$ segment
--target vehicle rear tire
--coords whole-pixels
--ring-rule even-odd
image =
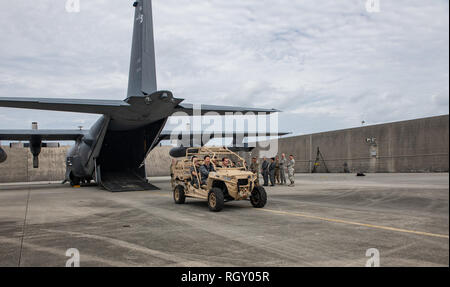
[[[208,194],[208,206],[210,210],[210,211],[217,212],[222,210],[224,205],[224,195],[223,191],[219,188],[215,187],[216,188],[212,188],[210,192]]]
[[[253,190],[251,195],[250,197],[250,201],[253,207],[257,208],[261,208],[265,206],[267,201],[267,195],[265,189],[261,186],[256,186]]]
[[[178,185],[174,188],[174,192],[173,194],[174,200],[176,204],[183,204],[185,203],[186,195],[185,197],[184,187],[180,185]]]

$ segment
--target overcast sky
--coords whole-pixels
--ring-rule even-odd
[[[270,0],[153,0],[158,88],[173,91],[174,95],[190,103],[196,103],[274,108],[284,111],[279,116],[280,130],[301,134],[360,126],[362,119],[368,124],[382,123],[445,114],[449,112],[449,1],[418,1],[380,0],[380,13],[368,13],[365,0],[328,1]],[[66,13],[65,0],[0,0],[0,97],[46,97],[124,99],[126,95],[134,11],[131,0],[81,0],[81,13]],[[41,128],[75,128],[80,125],[89,127],[99,116],[92,115],[0,108],[0,129],[29,128],[32,121],[38,121]]]

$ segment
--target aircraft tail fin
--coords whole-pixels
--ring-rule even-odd
[[[127,97],[138,96],[144,96],[143,93],[150,94],[157,90],[156,78],[155,53],[153,31],[152,8],[152,0],[136,0],[133,5],[135,9],[134,25],[131,55]]]

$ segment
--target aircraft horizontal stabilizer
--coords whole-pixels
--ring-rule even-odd
[[[122,107],[127,107],[131,105],[121,100],[102,100],[80,99],[49,98],[22,98],[0,97],[0,107],[6,107],[30,109],[60,111],[81,113],[104,114],[111,114],[117,112]]]
[[[280,112],[279,110],[275,109],[250,108],[244,107],[222,106],[214,105],[196,105],[185,103],[180,103],[176,109],[176,111],[187,113],[189,115],[194,115],[194,109],[201,109],[201,115],[205,115],[205,114],[210,112],[214,112],[220,115],[224,115],[227,113],[234,113],[239,112],[245,114],[250,112],[255,114],[260,113],[273,113]]]
[[[42,140],[51,141],[57,141],[76,140],[81,137],[87,134],[89,131],[79,130],[0,130],[0,140],[13,141],[27,141],[34,137],[38,137]]]

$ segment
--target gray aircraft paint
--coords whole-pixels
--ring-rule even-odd
[[[143,93],[150,94],[157,91],[155,56],[152,16],[151,1],[138,1],[135,11],[133,37],[129,76],[127,97],[138,96],[143,96]]]

